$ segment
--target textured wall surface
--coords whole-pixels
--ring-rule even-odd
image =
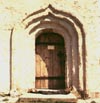
[[[29,72],[29,68],[35,68],[36,67],[32,64],[35,64],[35,57],[33,51],[36,49],[33,46],[35,38],[34,36],[32,37],[28,35],[27,34],[27,30],[24,29],[25,25],[26,27],[26,22],[22,22],[22,20],[30,14],[38,10],[45,8],[50,4],[55,8],[62,11],[69,13],[78,18],[78,19],[81,23],[83,26],[85,34],[86,52],[86,86],[88,91],[91,92],[100,92],[100,42],[100,5],[100,0],[72,0],[12,0],[0,0],[0,90],[1,92],[5,92],[9,91],[11,86],[13,87],[11,88],[20,88],[25,89],[33,87],[34,89],[34,81],[35,83],[34,73],[35,71],[31,69]],[[14,28],[12,38],[12,48],[9,47],[11,46],[10,41],[12,31],[12,28]],[[12,49],[12,54],[10,51]],[[11,81],[12,83],[14,85],[11,85]],[[10,70],[12,67],[12,71]]]

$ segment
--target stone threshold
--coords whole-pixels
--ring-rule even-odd
[[[41,94],[29,93],[25,93],[25,94],[19,97],[19,102],[17,103],[77,103],[77,99],[75,95],[71,93],[69,94],[51,94],[53,95],[49,94]]]
[[[10,96],[0,97],[0,103],[77,103],[77,99],[75,95],[71,93],[69,94],[44,94],[30,93],[26,93],[22,95],[17,97],[16,96],[14,97]]]

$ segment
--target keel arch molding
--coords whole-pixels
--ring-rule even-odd
[[[86,73],[86,54],[85,37],[85,33],[83,29],[83,25],[81,23],[76,17],[71,14],[64,11],[58,10],[53,7],[51,6],[53,5],[49,5],[49,6],[43,9],[41,9],[28,15],[26,18],[24,18],[22,22],[24,22],[25,26],[25,30],[29,32],[27,33],[31,36],[34,36],[35,38],[42,33],[47,32],[52,32],[60,34],[64,39],[65,43],[66,53],[66,83],[67,85],[65,86],[69,86],[71,85],[75,86],[76,89],[82,88],[82,89],[86,90],[86,77],[85,79]],[[80,71],[82,71],[82,75],[80,75]]]

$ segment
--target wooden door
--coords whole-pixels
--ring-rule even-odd
[[[36,42],[36,81],[35,86],[40,89],[40,88],[57,89],[64,89],[65,87],[65,55],[64,42],[63,38],[59,35],[54,33],[44,33],[37,37]]]

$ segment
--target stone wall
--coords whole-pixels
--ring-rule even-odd
[[[0,91],[3,92],[9,92],[10,88],[20,88],[25,89],[33,87],[34,89],[34,85],[35,79],[33,75],[34,75],[35,71],[30,69],[30,71],[29,72],[29,68],[35,68],[35,63],[35,59],[33,51],[35,50],[35,47],[33,47],[34,40],[35,38],[28,35],[27,30],[25,30],[26,22],[22,22],[22,20],[28,16],[30,14],[38,10],[46,8],[50,4],[55,8],[58,10],[65,11],[63,12],[69,13],[76,17],[80,21],[83,26],[84,31],[85,33],[86,53],[86,87],[87,91],[92,92],[100,92],[100,76],[99,78],[100,70],[100,52],[99,54],[100,48],[100,37],[99,33],[100,25],[100,12],[99,14],[100,9],[99,4],[100,6],[100,0],[94,0],[90,1],[84,0],[56,0],[33,0],[12,0],[14,1],[8,0],[0,0]],[[12,48],[9,47],[11,46],[10,41],[12,30],[14,27],[12,38]],[[80,74],[82,78],[83,73],[84,72],[80,73]],[[12,49],[12,54],[11,51],[10,51]],[[24,50],[24,55],[23,53]]]

